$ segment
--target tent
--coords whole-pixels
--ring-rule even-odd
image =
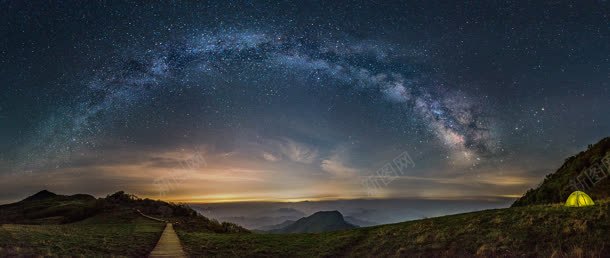
[[[569,196],[565,203],[565,206],[570,207],[575,207],[590,206],[594,205],[594,203],[592,199],[585,193],[581,191],[575,191]]]

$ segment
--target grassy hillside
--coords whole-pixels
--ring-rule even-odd
[[[0,205],[0,224],[4,223],[25,224],[56,224],[67,223],[83,219],[94,215],[98,210],[99,202],[93,196],[80,194],[69,196],[61,195],[57,195],[44,190],[19,202],[4,205]]]
[[[135,196],[120,192],[98,199],[88,195],[75,195],[69,196],[57,195],[47,191],[42,191],[19,202],[0,206],[0,257],[13,256],[118,256],[141,257],[146,256],[153,249],[165,227],[165,223],[145,218],[137,211],[176,223],[178,228],[195,232],[221,233],[234,232],[246,233],[249,231],[230,223],[223,223],[203,217],[187,206],[148,199],[140,199]]]
[[[589,207],[569,208],[558,205],[542,205],[482,211],[366,228],[315,234],[289,234],[285,235],[265,234],[217,234],[177,231],[188,253],[195,256],[236,257],[250,256],[303,257],[341,256],[360,257],[417,256],[423,257],[446,256],[538,256],[571,257],[582,255],[595,257],[609,253],[610,233],[609,203],[605,201],[598,201],[598,205]]]
[[[187,205],[171,203],[157,200],[143,199],[137,197],[121,191],[104,198],[106,206],[102,209],[105,211],[116,209],[125,209],[138,210],[145,214],[171,222],[175,224],[175,228],[180,228],[184,230],[202,232],[227,233],[233,233],[237,232],[244,233],[248,233],[248,230],[236,224],[225,222],[219,222],[213,219],[210,219],[198,213]]]
[[[575,156],[567,158],[564,164],[554,173],[547,175],[543,182],[537,187],[526,192],[524,196],[517,200],[513,205],[515,207],[536,204],[542,204],[559,203],[564,202],[571,192],[577,190],[569,185],[569,180],[575,180],[582,171],[590,167],[595,164],[600,164],[601,159],[607,155],[610,155],[610,136],[593,145],[590,145],[586,151],[581,152]],[[610,176],[594,184],[591,188],[583,189],[578,189],[584,191],[591,196],[594,200],[599,199],[605,199],[610,197]],[[607,175],[610,171],[606,167]]]
[[[131,211],[124,211],[111,214],[98,215],[76,223],[59,225],[22,225],[8,224],[0,225],[0,256],[83,256],[87,257],[98,256],[124,256],[139,257],[146,256],[154,247],[164,228],[165,224],[144,218]]]
[[[59,195],[44,190],[21,201],[12,204],[0,205],[0,224],[39,224],[44,225],[73,223],[93,217],[97,219],[106,218],[112,220],[114,215],[119,213],[132,212],[138,210],[148,215],[176,223],[178,227],[194,231],[200,231],[220,233],[235,232],[247,232],[249,231],[235,224],[208,219],[186,205],[148,199],[142,199],[121,191],[103,198],[97,199],[89,195],[80,194],[71,196]]]

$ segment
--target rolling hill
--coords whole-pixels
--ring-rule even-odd
[[[77,221],[93,215],[99,211],[101,203],[92,196],[88,195],[80,194],[68,196],[64,195],[59,195],[43,190],[18,202],[10,204],[0,205],[0,224],[12,223],[15,224],[59,224]]]
[[[96,198],[92,196],[83,194],[69,195],[58,195],[44,190],[15,203],[0,205],[0,224],[66,224],[86,220],[111,221],[117,217],[127,214],[134,216],[139,216],[136,211],[141,211],[142,213],[177,223],[179,227],[184,227],[190,230],[214,232],[218,233],[237,232],[247,233],[247,230],[235,224],[208,219],[184,204],[175,204],[157,200],[143,199],[133,195],[127,194],[121,191],[110,195],[104,198]]]

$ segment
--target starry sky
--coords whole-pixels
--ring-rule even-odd
[[[145,197],[187,202],[298,201],[358,199],[465,200],[484,203],[497,199],[504,203],[522,194],[560,166],[564,160],[610,134],[610,3],[606,1],[510,1],[502,2],[410,1],[366,1],[236,1],[142,3],[137,1],[54,1],[48,2],[0,1],[0,202],[14,201],[43,189],[64,193],[88,193],[101,196],[120,189]],[[396,173],[396,159],[407,153],[410,159],[409,167],[373,188],[364,182],[389,167]]]

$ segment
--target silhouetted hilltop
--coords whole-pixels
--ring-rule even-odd
[[[310,215],[312,216],[302,218],[293,223],[279,229],[271,230],[268,232],[275,233],[312,233],[332,231],[350,229],[357,228],[357,226],[348,223],[344,220],[343,216],[340,212],[336,211],[320,211]]]
[[[547,204],[564,202],[571,192],[578,190],[584,191],[588,194],[595,200],[605,199],[610,197],[610,136],[593,145],[589,145],[587,150],[566,159],[563,165],[554,173],[547,175],[543,182],[537,187],[529,190],[519,199],[513,203],[512,207],[536,204]]]
[[[73,195],[69,196],[65,195],[58,195],[47,190],[43,190],[18,202],[10,204],[0,205],[0,223],[31,224],[56,224],[67,223],[84,219],[97,213],[99,208],[99,202],[93,196],[81,194]]]
[[[40,200],[50,198],[58,196],[57,195],[47,190],[43,190],[33,195],[28,197],[21,201],[29,201]]]

